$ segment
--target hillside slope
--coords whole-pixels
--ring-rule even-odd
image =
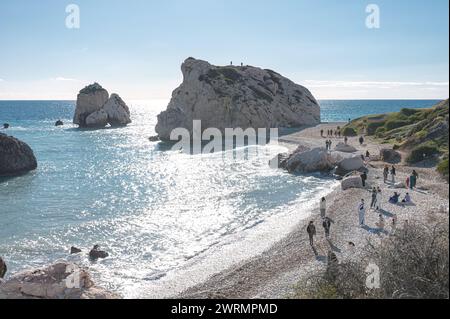
[[[404,108],[399,112],[376,115],[371,115],[355,119],[344,127],[345,132],[356,134],[365,134],[373,137],[382,143],[386,143],[393,144],[395,149],[399,149],[405,151],[409,154],[406,160],[408,164],[415,164],[427,160],[435,161],[440,172],[448,176],[449,131],[449,100],[447,99],[428,109],[414,109]]]

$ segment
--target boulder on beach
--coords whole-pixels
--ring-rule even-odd
[[[343,178],[341,182],[341,186],[342,190],[346,190],[352,188],[363,188],[361,177],[356,175],[354,175],[347,177]]]
[[[2,258],[0,255],[0,279],[4,277],[7,271],[7,267],[6,263]]]
[[[11,126],[7,123],[4,123],[3,126],[4,129],[7,129]]]
[[[335,170],[335,174],[337,175],[344,176],[353,171],[357,171],[362,172],[367,170],[365,167],[364,162],[361,158],[360,156],[355,156],[353,157],[345,158],[338,162]]]
[[[201,120],[202,129],[217,128],[223,133],[226,128],[261,128],[296,127],[314,125],[320,123],[320,106],[314,97],[306,88],[295,83],[273,71],[250,66],[214,66],[205,61],[189,58],[182,64],[183,82],[172,94],[172,98],[166,110],[158,115],[156,131],[161,140],[170,140],[170,134],[174,128],[184,128],[192,133],[193,127],[193,120]]]
[[[95,245],[91,250],[89,253],[89,258],[92,260],[102,259],[108,257],[109,255],[106,251],[100,250],[100,246],[99,245]]]
[[[401,162],[401,154],[398,152],[392,149],[381,149],[380,152],[380,157],[382,161],[393,164],[396,164]]]
[[[80,91],[77,97],[76,109],[75,112],[73,122],[81,127],[105,127],[108,123],[112,126],[126,125],[131,123],[130,112],[128,107],[124,101],[116,94],[109,95],[108,91],[102,87],[97,83],[95,83],[86,87]]]
[[[88,271],[79,267],[75,264],[64,261],[60,261],[47,267],[25,271],[12,276],[6,281],[0,283],[0,299],[117,299],[121,297],[116,294],[108,291],[99,287],[95,286]]]
[[[335,167],[336,163],[336,158],[324,148],[315,148],[309,151],[299,152],[295,152],[289,156],[285,163],[285,167],[289,172],[294,173],[304,173],[319,172],[330,171]]]
[[[63,126],[64,125],[63,121],[59,120],[58,119],[55,123],[55,126]]]
[[[354,147],[350,145],[340,142],[335,147],[335,151],[343,152],[348,153],[353,153],[357,151],[358,150]]]
[[[13,137],[0,133],[0,176],[15,176],[23,174],[37,168],[37,161],[35,156],[31,148],[25,143]]]

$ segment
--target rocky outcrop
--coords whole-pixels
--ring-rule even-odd
[[[335,152],[336,151],[347,153],[353,153],[357,151],[358,150],[354,147],[350,145],[343,143],[338,143],[335,148]]]
[[[6,281],[0,283],[0,299],[117,299],[121,297],[116,294],[95,286],[88,271],[83,269],[72,263],[61,261],[47,267],[22,272],[13,276]]]
[[[110,255],[105,251],[101,250],[100,249],[99,245],[95,245],[91,250],[89,253],[89,258],[92,260],[96,260],[100,258],[101,259],[106,258]]]
[[[31,148],[25,143],[13,137],[0,133],[0,176],[14,176],[23,174],[37,168],[37,161],[33,152]]]
[[[112,94],[109,97],[109,93],[97,83],[95,83],[86,87],[80,91],[77,97],[76,109],[73,122],[81,127],[105,127],[108,123],[112,126],[121,126],[131,123],[130,112],[128,107],[124,101],[116,94]]]
[[[4,277],[7,271],[7,266],[3,259],[2,258],[1,256],[0,258],[0,279]]]
[[[380,159],[385,162],[393,164],[397,164],[397,163],[401,162],[401,154],[398,152],[392,149],[381,149],[380,152]]]
[[[169,140],[172,130],[176,128],[185,128],[192,132],[193,120],[202,120],[202,129],[211,128],[217,128],[223,132],[225,128],[258,128],[297,127],[307,125],[314,125],[320,123],[320,108],[316,100],[308,90],[273,71],[249,66],[236,67],[232,66],[219,67],[212,65],[205,61],[189,58],[182,64],[183,82],[173,93],[167,110],[158,115],[158,121],[156,131],[162,140]]]
[[[82,250],[76,247],[72,246],[70,250],[70,254],[77,254],[81,252],[82,252]]]
[[[360,156],[357,156],[353,157],[345,158],[338,162],[335,170],[335,174],[337,175],[344,176],[351,172],[356,171],[360,172],[367,171],[365,167],[364,163]]]
[[[286,168],[289,172],[294,173],[304,173],[319,172],[330,171],[335,167],[336,163],[336,158],[324,148],[315,148],[309,151],[299,152],[295,152],[288,157],[284,164],[280,164]]]
[[[63,121],[59,120],[58,119],[55,123],[55,126],[63,126],[64,125]]]
[[[346,190],[352,188],[363,188],[362,181],[360,176],[353,175],[343,179],[341,182],[341,186],[342,190]]]

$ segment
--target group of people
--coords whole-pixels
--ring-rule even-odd
[[[322,197],[320,201],[320,213],[322,220],[322,227],[324,228],[325,236],[328,240],[330,236],[331,222],[332,224],[332,222],[330,218],[326,216],[326,201],[325,197]],[[309,237],[310,244],[313,248],[314,244],[314,236],[316,236],[316,228],[314,222],[315,221],[310,221],[306,229]]]
[[[336,130],[331,129],[327,130],[327,135],[326,137],[332,137],[340,138],[341,136],[341,128],[338,126]],[[321,137],[325,137],[323,132],[325,132],[322,128],[320,132],[321,133]]]
[[[330,140],[326,140],[325,145],[326,143],[326,150],[330,150],[331,152],[332,148],[332,141]]]
[[[406,193],[403,199],[400,201],[401,194],[394,192],[394,195],[389,198],[389,203],[396,204],[400,203],[400,202],[404,204],[408,204],[412,203],[412,201],[411,197],[409,193]]]
[[[384,183],[387,183],[389,175],[389,174],[391,175],[391,179],[392,183],[395,183],[396,181],[396,169],[394,165],[393,164],[391,168],[390,169],[388,165],[385,165],[383,172],[383,175]]]
[[[406,180],[406,187],[412,189],[416,188],[418,177],[419,179],[419,176],[416,170],[413,170],[411,174]]]

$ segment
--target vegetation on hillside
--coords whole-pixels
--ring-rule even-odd
[[[369,241],[365,248],[365,254],[356,261],[350,261],[328,265],[326,272],[315,274],[297,285],[295,298],[304,299],[360,299],[371,298],[394,299],[414,298],[423,299],[429,298],[434,299],[449,299],[449,258],[448,243],[449,237],[448,218],[444,220],[437,220],[433,226],[426,226],[421,223],[414,223],[408,224],[384,239],[380,245],[373,245]],[[374,265],[379,269],[379,286],[371,285],[370,275],[376,271]],[[366,284],[369,278],[369,285]]]
[[[439,170],[448,177],[449,130],[449,100],[445,100],[433,107],[428,109],[414,109],[404,108],[400,112],[377,115],[371,115],[356,119],[351,122],[344,127],[344,131],[353,131],[359,134],[366,134],[374,137],[383,143],[387,143],[394,144],[394,148],[406,151],[410,154],[406,160],[410,165],[424,160],[433,159],[440,159]],[[446,162],[448,167],[444,167]]]

